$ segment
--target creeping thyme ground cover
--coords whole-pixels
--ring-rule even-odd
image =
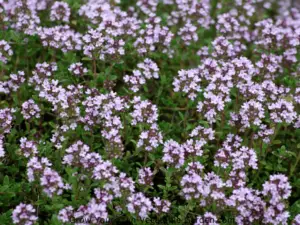
[[[0,225],[39,225],[161,224],[185,225],[250,224],[300,225],[300,63],[300,3],[293,0],[69,0],[62,1],[43,0],[0,0]]]

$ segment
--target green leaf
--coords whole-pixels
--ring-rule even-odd
[[[9,185],[9,177],[6,175],[4,178],[3,184],[5,185]]]
[[[158,185],[159,188],[163,190],[167,188],[166,187],[162,185]]]
[[[92,59],[88,57],[84,57],[80,60],[85,61],[92,61]]]
[[[271,142],[276,145],[281,144],[281,141],[279,140],[275,140]]]

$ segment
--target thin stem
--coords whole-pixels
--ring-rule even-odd
[[[225,113],[223,109],[222,113],[222,117],[221,126],[222,130],[224,130],[225,120]]]
[[[254,133],[252,132],[250,140],[250,148],[254,147],[253,146],[253,143]]]
[[[94,57],[92,61],[93,63],[93,73],[94,79],[96,79],[97,69],[96,64],[96,60]]]
[[[262,158],[263,152],[263,140],[260,140],[260,158]]]
[[[144,165],[145,167],[148,159],[148,152],[145,152],[144,161]]]
[[[294,172],[297,167],[298,164],[300,160],[300,152],[299,152],[295,163],[291,168],[289,176],[290,178],[292,176]]]
[[[159,108],[163,110],[178,111],[185,111],[189,109],[188,107],[182,107],[184,108],[176,107],[178,108],[174,107],[176,108],[165,107],[161,107]]]
[[[236,110],[237,111],[238,110],[239,98],[239,92],[237,91],[235,104]]]

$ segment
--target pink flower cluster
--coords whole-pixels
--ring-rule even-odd
[[[36,215],[36,211],[32,205],[31,204],[27,204],[21,203],[14,209],[12,214],[13,224],[24,225],[22,224],[30,225],[34,225],[38,219],[38,218]]]
[[[13,55],[13,52],[10,45],[4,40],[0,40],[0,61],[5,64],[8,61],[9,57]]]
[[[150,59],[146,58],[143,63],[138,63],[137,68],[138,69],[133,70],[133,75],[125,75],[123,78],[125,83],[127,83],[130,87],[130,88],[133,92],[137,92],[140,88],[140,87],[146,83],[146,80],[148,80],[152,78],[158,79],[159,77],[158,73],[159,71],[157,64]]]
[[[76,219],[84,218],[92,223],[100,219],[104,221],[108,221],[108,204],[109,206],[114,198],[124,198],[124,205],[130,213],[137,214],[140,218],[145,219],[151,211],[162,212],[169,212],[170,202],[166,200],[161,200],[158,198],[153,199],[153,204],[150,199],[146,197],[140,192],[135,192],[135,182],[124,173],[120,172],[110,161],[102,159],[98,153],[90,152],[90,148],[81,141],[78,141],[68,148],[67,147],[63,163],[74,168],[81,168],[81,179],[87,179],[87,178],[102,182],[103,184],[101,189],[94,189],[95,197],[91,199],[87,205],[82,205],[76,211],[70,206],[60,210],[58,217],[62,222],[70,222]],[[152,171],[148,168],[140,169],[139,182],[140,184],[151,185]]]
[[[276,156],[277,146],[274,138],[286,139],[294,145],[298,140],[289,139],[290,134],[300,127],[299,105],[300,99],[299,75],[300,25],[300,9],[295,0],[235,0],[215,4],[208,0],[137,0],[133,6],[130,2],[117,0],[89,0],[74,2],[42,0],[0,0],[0,76],[1,107],[0,112],[0,153],[1,165],[6,163],[15,149],[19,158],[27,163],[27,177],[30,185],[38,187],[48,200],[64,199],[66,194],[71,202],[58,209],[55,216],[63,223],[73,223],[80,220],[87,222],[81,224],[98,224],[109,220],[111,215],[122,213],[131,218],[144,220],[154,215],[160,216],[171,211],[186,216],[195,209],[195,224],[222,224],[222,211],[233,210],[236,224],[300,224],[300,214],[291,219],[288,201],[292,191],[290,180],[295,168],[289,168],[290,175],[266,172],[260,179],[263,187],[255,186],[251,180],[261,175],[270,153],[281,162],[285,156]],[[35,205],[21,203],[12,211],[12,223],[32,225],[39,219]],[[28,53],[40,57],[32,63],[29,55],[20,59],[20,53],[28,42],[39,49]],[[81,194],[88,197],[85,202],[77,202],[77,197]],[[173,203],[186,205],[177,209]],[[49,148],[55,153],[47,156]],[[11,144],[16,138],[18,145]],[[70,180],[75,179],[77,183],[73,184]],[[21,135],[14,137],[16,132]]]

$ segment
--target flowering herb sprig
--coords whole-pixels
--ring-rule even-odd
[[[62,1],[39,0],[0,0],[0,225],[64,224],[89,225],[112,223],[117,224],[251,224],[300,225],[298,197],[300,155],[299,151],[300,105],[299,67],[300,51],[300,3],[290,0],[258,0],[254,1],[230,0],[217,1],[201,0],[143,0],[131,1],[109,0]]]

